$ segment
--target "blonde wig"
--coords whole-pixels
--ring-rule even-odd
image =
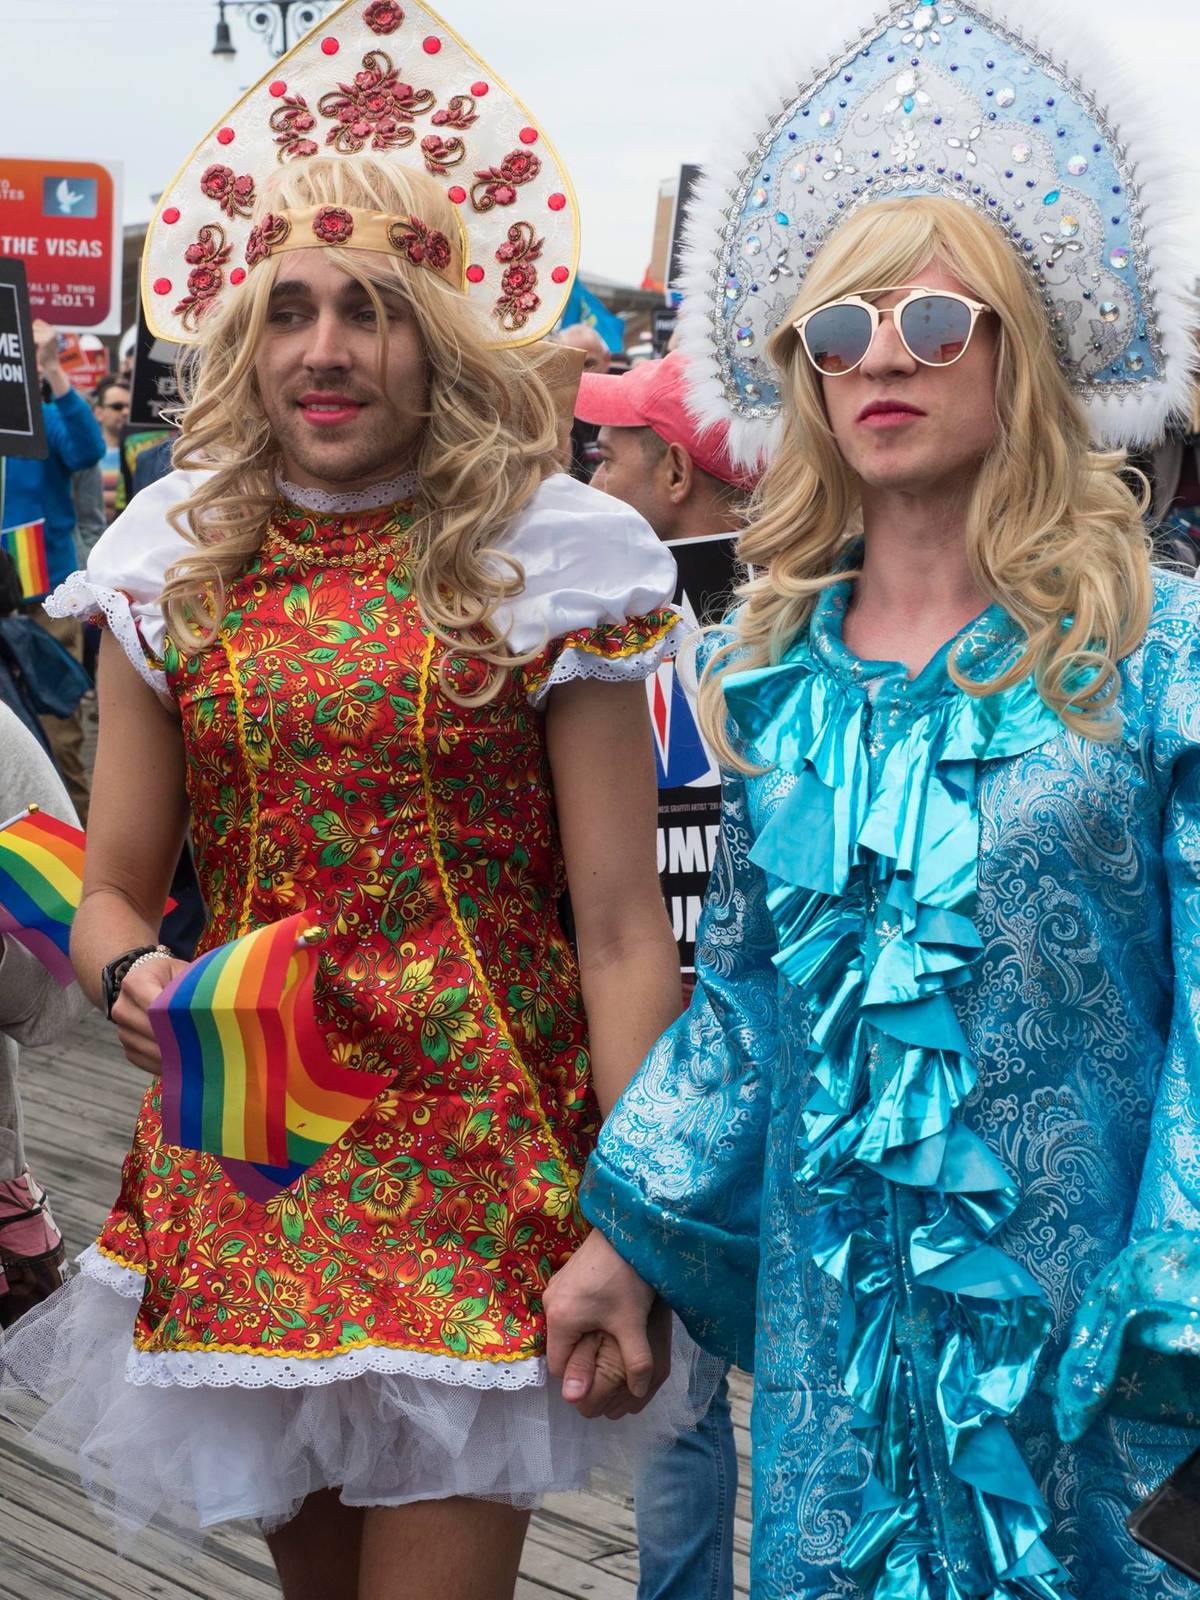
[[[886,200],[866,207],[843,225],[817,256],[794,306],[770,341],[769,352],[782,374],[783,433],[755,497],[738,553],[754,575],[740,588],[735,640],[713,655],[701,688],[701,718],[707,734],[726,762],[746,767],[730,738],[720,684],[724,671],[776,662],[804,627],[821,590],[857,572],[845,566],[848,543],[862,531],[858,484],[838,451],[823,404],[821,383],[791,326],[794,319],[830,300],[880,284],[914,282],[935,256],[997,314],[1000,326],[995,389],[996,437],[973,486],[966,517],[967,556],[973,581],[1016,620],[1025,635],[1021,651],[1003,671],[985,680],[970,679],[951,660],[950,675],[972,696],[992,695],[1032,675],[1044,700],[1068,727],[1093,740],[1115,737],[1118,661],[1138,645],[1148,624],[1152,598],[1149,547],[1137,497],[1120,475],[1125,453],[1092,450],[1084,414],[1063,374],[1031,279],[1000,232],[962,203],[936,197]]]
[[[429,400],[415,465],[421,488],[412,540],[415,553],[414,589],[424,617],[448,649],[466,647],[489,666],[488,682],[471,700],[486,701],[498,691],[505,670],[528,657],[514,657],[489,626],[497,605],[522,590],[524,575],[518,562],[494,549],[544,477],[556,470],[557,416],[542,370],[549,357],[533,350],[489,347],[476,309],[439,275],[392,257],[330,247],[331,258],[365,287],[374,304],[380,330],[380,372],[386,359],[387,322],[378,289],[400,293],[416,321],[428,364]],[[172,566],[162,594],[168,633],[185,654],[203,650],[217,633],[226,587],[244,572],[262,544],[276,495],[275,480],[280,461],[258,390],[254,362],[280,260],[274,254],[254,267],[242,291],[214,314],[185,362],[181,434],[172,456],[177,469],[206,469],[198,489],[171,514],[177,530],[195,549]],[[452,238],[459,232],[459,217],[441,186],[420,172],[366,158],[315,158],[280,169],[262,197],[260,210],[294,210],[328,204],[416,216]]]

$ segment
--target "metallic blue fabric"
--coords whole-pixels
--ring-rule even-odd
[[[746,1364],[756,1342],[753,1592],[757,1600],[934,1600],[1199,1596],[1200,1590],[1132,1544],[1122,1526],[1127,1510],[1199,1440],[1168,1424],[1200,1416],[1190,1357],[1200,1283],[1200,1105],[1200,998],[1200,591],[1162,576],[1148,637],[1123,666],[1122,737],[1111,745],[1086,744],[1026,699],[971,701],[950,683],[943,653],[912,683],[896,664],[858,662],[840,642],[847,585],[825,594],[808,632],[779,666],[731,685],[730,703],[750,743],[775,764],[764,776],[727,781],[722,841],[702,925],[694,1005],[655,1048],[607,1124],[585,1185],[585,1209],[628,1259],[674,1303],[700,1341]],[[1013,647],[1013,625],[992,611],[958,641],[981,672]],[[1059,1434],[1052,1389],[1067,1342]],[[1174,1316],[1152,1315],[1169,1276]],[[869,1044],[866,1076],[854,1072],[860,1030]],[[1071,1319],[1096,1283],[1072,1342]]]

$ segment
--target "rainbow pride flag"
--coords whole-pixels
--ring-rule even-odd
[[[319,930],[306,929],[307,917],[299,912],[206,953],[169,985],[150,1007],[149,1017],[162,1054],[162,1119],[164,1142],[215,1155],[234,1182],[254,1199],[264,1200],[295,1181],[362,1115],[370,1103],[393,1082],[391,1076],[361,1072],[337,1065],[330,1057],[316,1019],[313,991],[318,962]]]
[[[84,831],[32,807],[0,827],[0,932],[25,945],[65,988],[75,981],[69,955],[70,926],[81,899],[84,853]]]
[[[49,593],[50,585],[46,549],[44,520],[39,520],[0,530],[0,544],[12,558],[16,567],[23,598],[27,601],[41,600]]]

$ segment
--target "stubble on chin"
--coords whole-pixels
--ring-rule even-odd
[[[276,415],[268,408],[268,418],[275,442],[287,459],[306,473],[331,485],[367,482],[400,473],[416,453],[417,436],[408,441],[408,449],[400,446],[400,431],[393,417],[390,423],[380,418],[364,429],[357,421],[346,428],[344,437],[337,437],[337,430],[329,429],[327,437],[320,437],[312,427],[301,419],[297,408],[288,407]]]

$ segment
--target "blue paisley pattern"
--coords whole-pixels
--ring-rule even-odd
[[[772,764],[765,775],[726,781],[722,841],[701,927],[694,1004],[657,1045],[607,1123],[584,1185],[585,1209],[628,1259],[674,1303],[702,1344],[754,1368],[754,1600],[997,1600],[1034,1595],[1059,1600],[1198,1599],[1200,1589],[1133,1544],[1122,1526],[1130,1508],[1198,1442],[1200,1419],[1200,961],[1200,591],[1159,576],[1151,629],[1122,669],[1122,737],[1106,746],[1080,740],[1031,706],[964,697],[945,672],[950,648],[988,672],[1015,640],[1010,620],[993,610],[910,682],[899,665],[857,661],[840,641],[847,585],[825,592],[805,638],[752,685],[730,686],[739,729]],[[1009,744],[981,746],[962,765],[929,759],[950,726],[979,730],[978,707]],[[913,981],[942,1002],[937,1037],[904,1038]],[[987,1191],[946,1181],[949,1146],[996,1179]],[[852,905],[859,933],[818,948],[813,928],[842,918]],[[911,1264],[949,1240],[938,1285],[915,1281]],[[945,1281],[992,1251],[992,1286]],[[976,1470],[957,1453],[972,1435],[990,1442]],[[943,845],[970,828],[969,850],[938,853],[924,818]],[[843,1014],[821,986],[849,975]],[[859,1032],[867,1042],[866,1074],[854,1070]]]

